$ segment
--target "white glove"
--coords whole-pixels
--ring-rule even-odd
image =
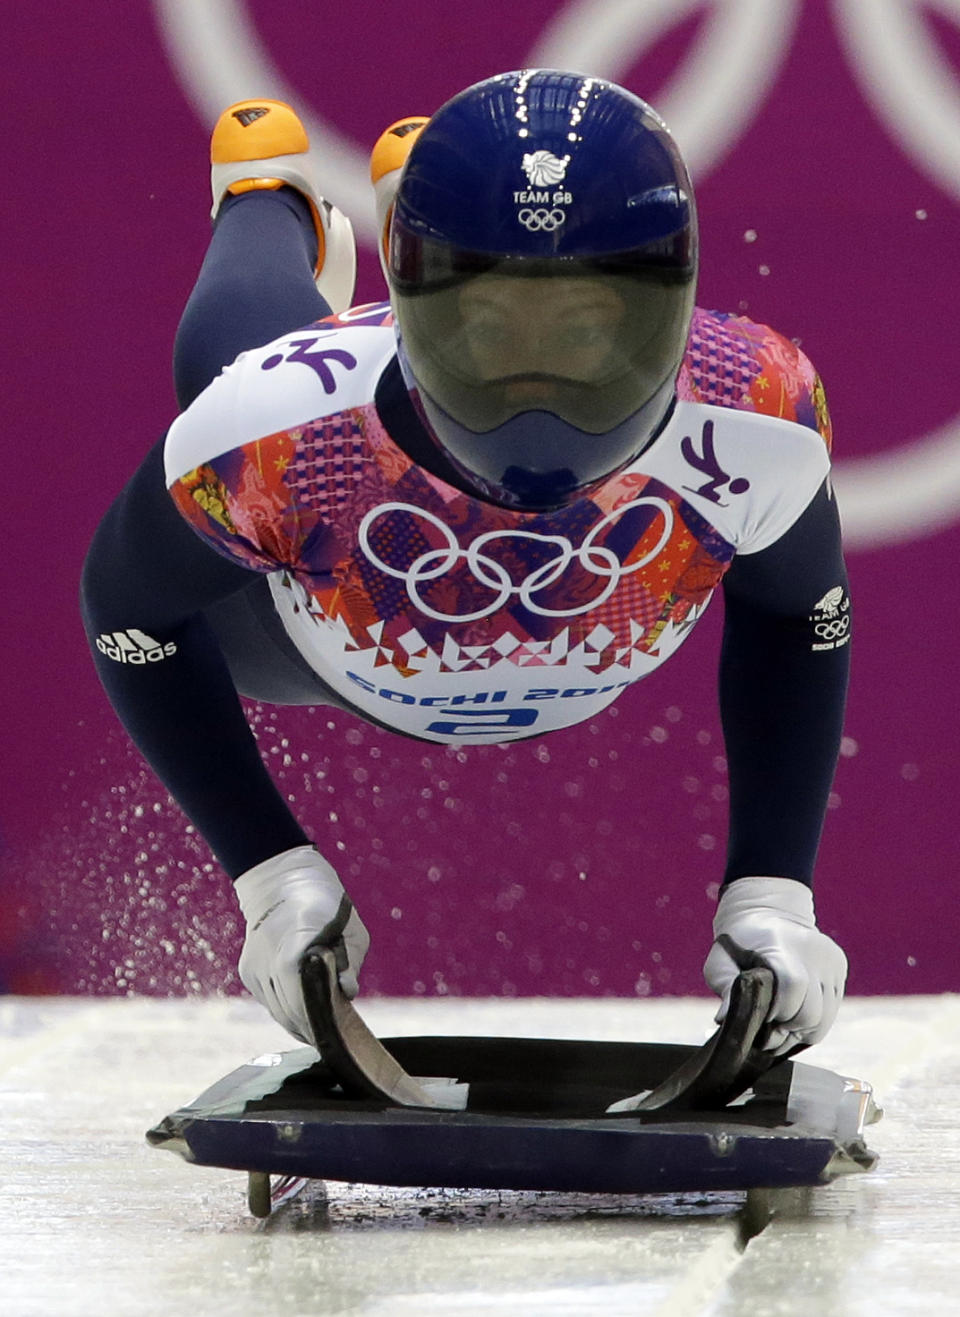
[[[776,979],[776,991],[767,1022],[772,1024],[764,1049],[783,1055],[799,1044],[811,1045],[823,1039],[834,1022],[843,994],[847,970],[847,957],[835,942],[816,928],[812,890],[796,880],[773,877],[747,877],[734,880],[722,893],[713,924],[715,941],[704,965],[704,978],[712,990],[724,999],[715,1019],[721,1022],[727,1011],[732,985],[741,970],[762,963],[772,970]],[[728,940],[729,951],[722,943]]]
[[[336,950],[340,985],[349,998],[358,992],[358,973],[369,946],[370,937],[332,867],[313,846],[301,846],[277,855],[239,876],[234,884],[248,930],[239,962],[239,975],[246,988],[286,1030],[305,1043],[313,1043],[300,980],[300,961],[307,947],[317,941]]]

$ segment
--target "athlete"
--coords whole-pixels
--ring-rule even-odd
[[[303,128],[291,108],[273,100],[246,101],[225,110],[212,137],[213,238],[175,340],[175,375],[182,412],[107,513],[88,554],[82,592],[85,623],[102,683],[131,737],[234,880],[247,931],[239,969],[244,984],[295,1037],[310,1040],[297,965],[314,940],[336,946],[343,990],[353,996],[369,936],[337,876],[271,782],[238,699],[336,706],[403,735],[446,744],[491,744],[556,732],[594,716],[674,653],[721,585],[726,603],[719,692],[730,777],[729,853],[704,976],[725,1007],[739,968],[762,960],[778,979],[765,1046],[782,1053],[823,1038],[837,1012],[847,971],[843,951],[816,927],[811,881],[840,739],[847,679],[850,606],[829,468],[830,427],[821,383],[808,359],[785,337],[742,318],[694,308],[698,230],[685,164],[662,121],[642,100],[607,81],[566,72],[531,70],[497,76],[461,92],[430,118],[395,123],[377,143],[372,165],[390,302],[351,307],[356,259],[349,222],[318,193]]]

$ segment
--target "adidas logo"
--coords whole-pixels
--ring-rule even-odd
[[[266,107],[252,107],[233,112],[233,117],[238,120],[243,127],[249,127],[252,123],[265,116],[270,112]]]
[[[162,644],[137,628],[129,628],[125,631],[110,633],[101,633],[96,642],[96,647],[104,655],[116,662],[141,666],[162,661],[176,653],[178,647],[172,642]]]

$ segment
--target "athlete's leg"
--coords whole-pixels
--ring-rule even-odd
[[[184,408],[238,353],[328,314],[330,309],[316,287],[314,276],[318,245],[314,222],[308,200],[290,186],[276,191],[253,191],[224,199],[217,216],[213,237],[178,330],[173,355],[179,404]],[[203,610],[217,638],[239,693],[270,704],[317,704],[337,701],[307,666],[284,633],[264,578],[253,577],[247,588]]]
[[[356,277],[356,246],[349,220],[320,194],[306,132],[294,109],[281,102],[268,99],[237,102],[222,113],[211,135],[211,187],[215,225],[210,247],[183,316],[174,345],[174,376],[180,408],[185,408],[236,355],[350,305]]]
[[[318,242],[311,208],[305,197],[289,186],[276,191],[255,191],[225,198],[218,213],[211,242],[176,335],[173,358],[175,383],[179,407],[183,410],[241,351],[264,344],[281,335],[331,313],[313,281]]]
[[[312,171],[304,128],[290,107],[270,100],[242,102],[228,108],[216,123],[211,143],[214,232],[196,284],[185,308],[174,345],[174,373],[180,407],[185,407],[243,350],[253,348],[349,305],[356,273],[355,243],[348,220],[320,196]],[[202,611],[215,636],[238,692],[272,704],[343,704],[310,669],[288,639],[277,616],[266,579],[254,576],[245,587],[208,603]]]

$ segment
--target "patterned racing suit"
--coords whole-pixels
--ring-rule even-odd
[[[244,353],[193,400],[146,459],[103,520],[88,555],[82,590],[85,625],[102,682],[131,737],[232,876],[309,839],[261,761],[237,693],[292,703],[329,702],[403,734],[434,742],[490,744],[557,731],[591,718],[667,659],[691,630],[721,582],[726,599],[719,697],[730,775],[730,828],[725,879],[765,873],[810,882],[841,735],[849,649],[850,613],[837,514],[829,483],[829,423],[819,379],[803,354],[779,334],[741,318],[697,311],[670,420],[646,453],[589,495],[557,511],[520,514],[474,499],[432,459],[399,376],[388,305],[378,303],[321,320]]]
[[[165,449],[166,478],[180,512],[213,548],[254,571],[268,573],[273,601],[288,636],[311,669],[358,713],[411,736],[442,742],[487,743],[550,732],[591,718],[672,654],[690,632],[737,554],[754,555],[778,541],[808,506],[827,475],[829,430],[821,386],[806,358],[780,336],[742,319],[697,313],[673,417],[644,456],[572,506],[541,513],[517,513],[473,498],[415,464],[392,440],[376,412],[374,392],[395,351],[389,306],[384,304],[357,308],[240,356],[172,426]],[[828,608],[824,594],[809,599],[809,612],[823,611],[838,644],[847,640],[846,593]]]

